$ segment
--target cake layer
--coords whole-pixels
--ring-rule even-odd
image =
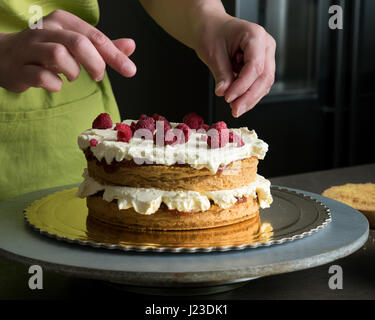
[[[213,149],[207,148],[207,143],[203,138],[203,134],[193,130],[188,142],[183,144],[160,146],[154,144],[152,140],[146,140],[136,137],[132,137],[128,143],[117,141],[117,131],[113,128],[109,129],[91,129],[84,131],[78,138],[78,144],[81,149],[85,151],[90,149],[95,157],[100,161],[104,159],[108,165],[115,161],[119,162],[123,160],[135,160],[138,164],[142,164],[146,162],[150,164],[159,164],[169,166],[176,164],[185,164],[197,169],[206,168],[213,173],[216,173],[220,166],[225,166],[235,161],[255,157],[259,159],[263,159],[268,149],[268,145],[257,137],[256,131],[251,131],[246,128],[234,129],[230,129],[238,134],[244,140],[244,146],[238,148],[236,143],[228,143],[225,147]],[[89,142],[94,138],[98,143],[93,147]],[[133,120],[127,120],[122,122],[130,125]],[[173,128],[178,123],[171,123]]]
[[[99,161],[91,156],[91,152],[86,155],[88,164],[89,175],[103,184],[110,184],[141,188],[153,188],[165,190],[191,190],[200,192],[211,190],[224,190],[237,188],[245,186],[249,184],[255,180],[257,169],[258,159],[253,157],[243,160],[236,161],[231,163],[214,174],[205,168],[198,170],[186,165],[176,165],[172,166],[160,165],[138,165],[131,161],[115,162],[109,165],[104,161]]]
[[[260,223],[260,219],[258,215],[243,222],[226,226],[206,229],[195,230],[175,231],[171,230],[167,231],[154,230],[146,232],[132,228],[125,228],[122,226],[118,226],[107,223],[104,223],[89,215],[86,222],[88,237],[97,238],[97,234],[106,235],[108,242],[133,245],[148,246],[155,244],[165,247],[187,247],[191,248],[198,247],[209,247],[233,245],[248,244],[261,241],[268,240],[273,233],[269,231],[270,227]]]
[[[158,209],[153,215],[143,215],[138,213],[132,208],[119,210],[118,206],[116,202],[107,202],[100,196],[87,196],[87,206],[89,210],[89,216],[106,223],[129,228],[156,230],[190,230],[211,228],[229,225],[247,220],[255,217],[259,215],[259,205],[257,199],[249,198],[242,202],[238,202],[228,208],[224,209],[216,205],[212,205],[208,211],[183,215],[176,215],[167,210]]]
[[[252,183],[240,188],[225,190],[216,190],[200,192],[192,191],[169,191],[151,188],[137,188],[103,184],[90,177],[86,169],[84,176],[84,181],[80,186],[77,195],[82,198],[94,195],[100,192],[103,192],[102,198],[108,202],[117,200],[118,209],[127,209],[132,208],[136,212],[145,215],[155,214],[163,203],[171,210],[177,210],[181,212],[200,211],[208,211],[212,207],[211,202],[222,208],[228,208],[244,197],[255,199],[263,209],[268,207],[272,201],[272,197],[270,191],[270,182],[258,174]]]

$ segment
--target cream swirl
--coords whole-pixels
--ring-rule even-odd
[[[114,128],[108,129],[89,129],[82,133],[78,138],[78,145],[83,150],[90,148],[94,156],[100,161],[104,158],[108,165],[113,161],[134,160],[138,164],[149,163],[166,165],[183,164],[187,164],[196,169],[208,168],[212,173],[216,173],[220,166],[225,166],[235,161],[245,159],[254,156],[262,160],[268,150],[268,144],[259,139],[254,130],[250,131],[246,127],[237,129],[230,129],[237,133],[244,140],[244,146],[238,147],[233,143],[228,143],[225,147],[213,149],[207,148],[207,144],[202,138],[202,133],[199,133],[194,130],[188,142],[183,144],[160,146],[154,144],[152,140],[144,140],[133,136],[128,143],[117,141],[117,132]],[[99,143],[95,146],[91,146],[90,139],[96,139]],[[122,123],[130,124],[133,120],[126,120]],[[171,123],[174,128],[178,123]]]
[[[217,205],[223,208],[228,208],[237,202],[238,198],[247,197],[257,198],[261,208],[268,208],[272,202],[272,198],[270,190],[270,182],[260,175],[257,175],[255,181],[246,186],[239,188],[230,190],[210,191],[201,192],[191,191],[171,191],[149,188],[139,188],[109,185],[104,185],[98,182],[88,175],[87,169],[83,174],[84,180],[77,191],[77,196],[83,198],[104,190],[103,199],[109,202],[113,200],[117,200],[119,210],[133,207],[135,211],[141,214],[149,215],[155,213],[163,202],[170,210],[177,210],[181,212],[196,211],[206,211],[211,207],[210,199]]]

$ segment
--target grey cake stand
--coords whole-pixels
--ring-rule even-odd
[[[290,189],[307,195],[323,203],[331,210],[332,222],[322,230],[305,238],[282,244],[238,251],[199,253],[154,253],[124,252],[117,250],[100,249],[61,242],[41,235],[30,229],[24,222],[23,209],[35,200],[62,189],[73,186],[66,186],[31,193],[0,203],[0,255],[19,262],[29,264],[37,264],[48,270],[74,276],[100,280],[112,285],[136,292],[151,294],[170,294],[185,295],[214,293],[232,289],[244,284],[251,279],[310,268],[328,263],[348,255],[359,249],[367,241],[369,228],[366,218],[356,210],[339,202],[314,194],[298,190]]]

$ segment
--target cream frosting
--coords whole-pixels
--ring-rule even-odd
[[[196,211],[205,211],[209,209],[211,205],[210,200],[222,208],[228,208],[237,202],[239,197],[247,197],[258,198],[259,203],[261,208],[268,208],[272,202],[272,198],[270,190],[270,181],[257,174],[255,181],[246,186],[240,188],[229,190],[199,192],[193,191],[169,191],[150,188],[139,188],[109,185],[103,185],[88,175],[87,168],[83,174],[84,180],[77,191],[77,196],[83,198],[104,190],[103,199],[109,202],[115,199],[117,200],[119,209],[127,209],[133,207],[135,211],[141,214],[149,215],[155,213],[163,202],[171,210],[177,210],[181,212]]]
[[[264,159],[265,155],[268,150],[268,144],[258,138],[256,132],[245,127],[237,129],[231,129],[243,138],[244,146],[238,147],[233,143],[228,143],[225,147],[214,149],[207,148],[207,144],[202,138],[202,133],[199,133],[194,130],[187,143],[173,146],[158,146],[154,144],[152,140],[146,140],[136,137],[131,138],[128,143],[117,141],[117,132],[114,127],[110,129],[89,129],[82,133],[78,138],[78,146],[83,150],[90,149],[95,157],[100,161],[103,159],[110,165],[112,161],[133,160],[138,164],[148,163],[168,165],[181,164],[187,164],[196,169],[208,168],[212,173],[216,173],[219,167],[228,165],[234,161],[241,160],[255,156],[259,159]],[[90,139],[95,139],[99,142],[95,147],[91,146]],[[133,120],[126,120],[122,122],[130,125]],[[179,123],[171,123],[173,128]]]

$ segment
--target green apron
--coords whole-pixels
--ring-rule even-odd
[[[116,102],[107,76],[99,83],[94,82],[82,67],[81,73],[78,79],[70,84],[62,75],[63,83],[62,91],[55,93],[51,93],[39,88],[32,88],[20,94],[9,92],[0,87],[0,201],[31,191],[80,182],[83,170],[86,165],[82,151],[77,147],[77,136],[92,125],[92,121],[99,113],[106,112],[110,114],[113,120],[118,122],[120,118]],[[42,7],[44,16],[57,9],[62,9],[73,13],[90,23],[94,25],[99,21],[99,8],[96,0],[54,0],[42,1],[20,0],[0,0],[0,32],[16,32],[27,28],[30,17],[29,7],[34,4]]]

